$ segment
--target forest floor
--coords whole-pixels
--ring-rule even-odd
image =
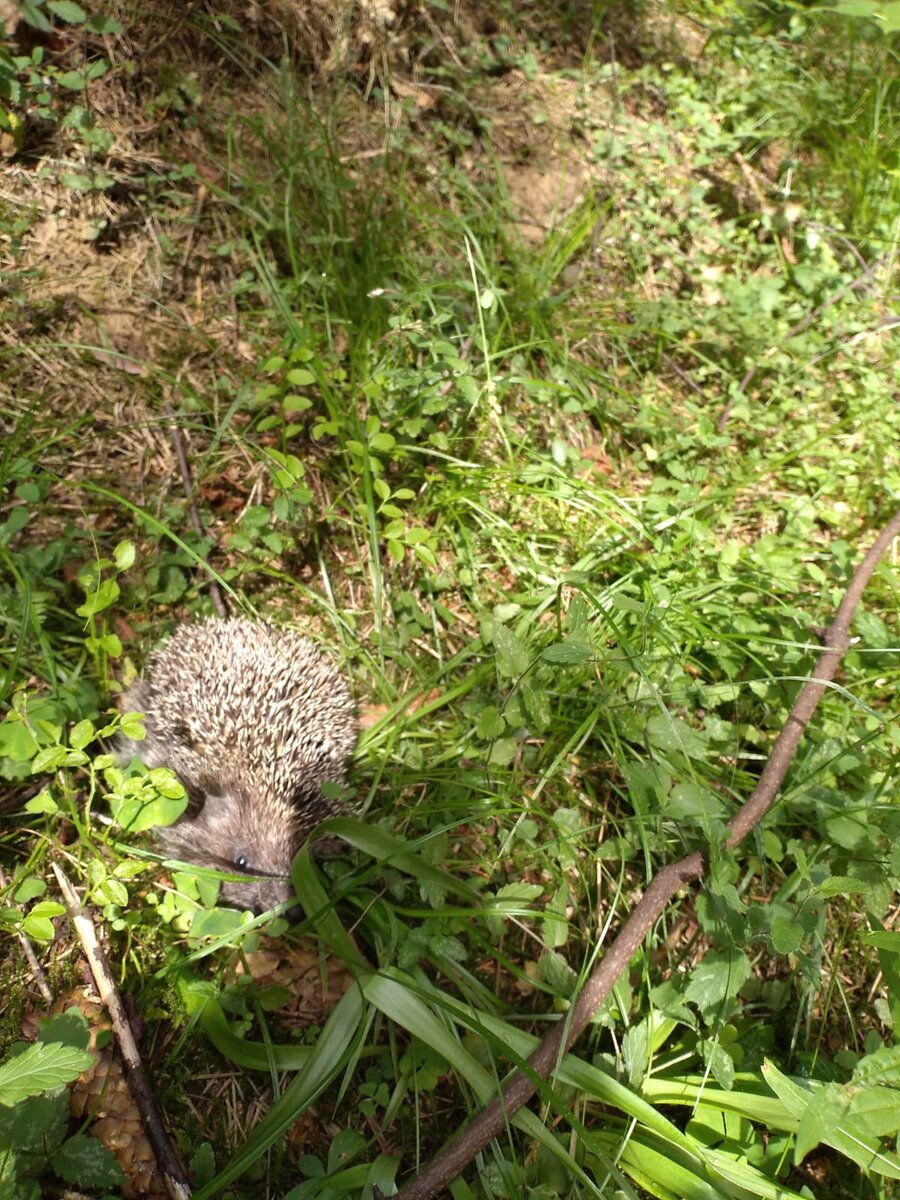
[[[61,863],[86,893],[122,990],[144,1027],[141,1051],[198,1192],[319,1197],[385,1193],[428,1159],[562,1012],[661,864],[711,846],[710,879],[651,933],[532,1122],[492,1143],[455,1196],[887,1196],[899,1174],[896,943],[897,583],[893,558],[878,570],[853,627],[858,638],[806,734],[777,806],[740,852],[720,853],[724,824],[752,789],[856,563],[898,504],[900,472],[896,295],[900,192],[896,57],[881,17],[740,6],[239,3],[150,5],[36,0],[0,9],[0,362],[0,541],[4,930],[30,938],[44,966],[36,974],[11,935],[1,968],[6,1043],[36,1036],[41,974],[63,1009],[86,980],[49,864]],[[165,809],[165,789],[107,756],[118,698],[176,622],[213,613],[212,577],[232,610],[294,624],[328,648],[353,684],[361,721],[345,853],[307,870],[300,929],[214,906],[215,888],[154,856],[146,832]],[[118,1166],[85,1150],[45,1086],[9,1100],[0,1133],[14,1195],[37,1196],[47,1180],[142,1195],[153,1172],[132,1128],[112,1132]],[[147,808],[126,833],[123,813],[137,794]],[[379,981],[360,984],[359,952]]]

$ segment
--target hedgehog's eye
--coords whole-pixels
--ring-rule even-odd
[[[245,853],[238,853],[234,859],[234,864],[240,871],[248,871],[250,868],[250,859]]]

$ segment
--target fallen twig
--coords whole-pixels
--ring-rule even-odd
[[[824,301],[791,327],[775,347],[771,348],[763,358],[772,353],[778,346],[782,346],[811,325],[817,318],[849,292],[857,290],[871,279],[873,269],[879,265],[881,259],[870,267],[865,265],[862,273],[848,283],[843,285]],[[728,399],[717,422],[717,432],[723,433],[737,396],[745,394],[763,361],[761,357],[749,367],[738,385],[737,392]]]
[[[35,983],[48,1007],[53,1003],[53,995],[48,983],[44,972],[28,937],[22,930],[18,930],[17,934],[20,945],[31,970]],[[0,866],[0,888],[5,889],[8,885],[7,877]]]
[[[184,443],[175,413],[170,404],[166,403],[163,408],[169,425],[192,523],[199,538],[205,538],[206,532],[194,496],[192,477]],[[222,619],[226,618],[229,614],[216,579],[211,578],[209,582],[210,595],[217,612]]]
[[[502,1094],[461,1130],[417,1177],[401,1188],[395,1200],[429,1200],[448,1185],[528,1101],[538,1088],[534,1078],[547,1079],[592,1018],[669,902],[683,886],[703,877],[707,859],[706,853],[698,851],[660,870],[582,989],[565,1021],[558,1022],[529,1059],[529,1074],[517,1069],[503,1089]],[[811,676],[800,691],[753,792],[730,821],[726,847],[733,847],[751,831],[771,806],[794,755],[801,736],[850,642],[849,628],[861,595],[878,563],[895,537],[900,536],[900,515],[899,511],[876,539],[855,572],[831,625],[824,631],[824,646]]]
[[[167,1134],[126,1014],[92,923],[82,908],[74,888],[57,864],[53,864],[53,869],[69,913],[92,972],[100,996],[108,1012],[121,1055],[126,1078],[140,1112],[169,1195],[175,1200],[188,1200],[191,1192],[186,1172]]]

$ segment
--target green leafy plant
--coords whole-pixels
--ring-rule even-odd
[[[32,1046],[16,1045],[11,1058],[0,1069],[0,1152],[4,1186],[13,1195],[35,1200],[43,1194],[40,1181],[50,1175],[65,1184],[85,1188],[111,1188],[123,1181],[121,1169],[108,1149],[82,1132],[68,1133],[69,1108],[67,1086],[92,1064],[95,1056],[87,1050],[89,1041],[86,1020],[75,1008],[46,1022]]]

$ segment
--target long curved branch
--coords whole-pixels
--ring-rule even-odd
[[[842,655],[850,645],[849,628],[861,596],[882,556],[900,532],[900,511],[881,532],[857,568],[833,620],[823,638],[824,647],[811,676],[800,691],[753,792],[730,821],[726,847],[735,847],[756,825],[771,806],[793,758],[800,739],[828,683],[832,680]],[[540,1079],[547,1078],[590,1021],[669,902],[683,886],[703,877],[707,857],[699,850],[676,863],[665,866],[657,873],[613,942],[584,985],[566,1021],[558,1022],[529,1059],[530,1070]],[[458,1132],[423,1171],[401,1189],[395,1200],[430,1200],[455,1179],[537,1090],[533,1077],[519,1070],[509,1079],[500,1096]]]

